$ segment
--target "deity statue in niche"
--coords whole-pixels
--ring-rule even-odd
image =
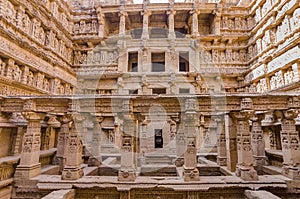
[[[29,70],[27,79],[27,83],[29,86],[33,86],[34,84],[34,75],[32,71],[30,71]]]
[[[293,82],[294,82],[294,78],[295,74],[294,76],[294,71],[290,69],[288,70],[284,73],[284,82],[285,84],[289,84]]]
[[[4,73],[6,69],[6,64],[1,58],[0,61],[0,75],[4,75]]]
[[[15,24],[16,15],[16,11],[13,4],[8,1],[5,3],[7,3],[6,6],[6,11],[4,17],[10,22],[14,24]]]
[[[290,20],[291,30],[293,31],[300,27],[300,8],[299,8],[294,11],[292,19]]]
[[[21,79],[21,74],[22,72],[18,65],[15,64],[12,68],[12,76],[13,80],[18,81],[22,80]]]
[[[290,32],[289,19],[288,15],[286,15],[282,23],[282,30],[284,35],[286,35],[290,34]]]
[[[43,83],[43,90],[48,91],[50,91],[50,84],[48,79],[46,78],[44,78]]]
[[[30,19],[28,15],[26,14],[25,13],[22,20],[23,24],[23,30],[27,33],[31,32],[30,31],[31,20]]]
[[[73,32],[74,34],[78,34],[80,29],[80,27],[79,23],[75,23],[74,25]]]
[[[175,121],[171,121],[170,126],[170,138],[171,142],[173,140],[175,140],[177,131],[177,125]]]
[[[228,17],[226,16],[225,15],[222,19],[222,28],[225,29],[229,27],[227,26],[228,24]]]

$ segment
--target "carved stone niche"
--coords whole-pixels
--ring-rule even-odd
[[[241,102],[241,109],[244,110],[252,110],[253,108],[253,102],[251,98],[243,98]]]
[[[293,109],[293,108],[298,109],[300,106],[300,101],[298,97],[290,97],[288,100],[287,104],[288,108]]]

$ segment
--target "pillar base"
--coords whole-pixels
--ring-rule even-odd
[[[258,181],[258,177],[257,172],[252,166],[237,166],[236,171],[236,176],[237,176],[246,181]]]
[[[265,156],[253,156],[254,160],[254,167],[258,173],[259,174],[263,174],[263,166],[267,165],[267,157]]]
[[[175,163],[176,167],[182,167],[184,164],[184,158],[180,158],[182,157],[178,158],[175,160]]]
[[[83,176],[83,172],[82,168],[76,167],[65,167],[63,171],[62,172],[62,180],[76,180],[82,177]]]
[[[54,161],[54,164],[59,166],[59,171],[61,175],[62,170],[63,171],[65,159],[62,157],[56,157]]]
[[[40,175],[41,171],[41,163],[37,163],[39,164],[27,166],[23,165],[19,165],[17,166],[15,174],[14,173],[14,178],[19,179],[29,179],[37,176]]]
[[[118,181],[127,182],[131,182],[135,181],[136,177],[136,173],[134,169],[120,169],[118,173]]]
[[[300,180],[300,168],[298,167],[286,165],[285,165],[281,168],[283,169],[282,172],[283,175],[294,180]]]
[[[217,156],[217,164],[220,166],[226,166],[227,164],[227,157],[221,157]]]
[[[95,158],[97,157],[92,157],[90,156],[88,160],[88,166],[100,166],[102,164],[100,158],[101,160],[101,157]]]
[[[184,181],[199,181],[200,179],[199,172],[197,168],[188,168],[184,167],[183,175],[184,179]]]

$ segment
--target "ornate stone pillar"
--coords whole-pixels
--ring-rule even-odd
[[[13,144],[11,152],[11,155],[16,155],[20,154],[20,153],[22,149],[20,149],[20,148],[22,141],[23,134],[24,128],[23,126],[17,126],[17,130]]]
[[[105,28],[105,17],[103,13],[102,12],[101,6],[97,7],[97,17],[99,26],[98,29],[98,36],[102,38],[103,36],[104,38]]]
[[[253,165],[253,154],[251,142],[251,136],[250,131],[249,120],[253,115],[254,111],[252,110],[253,108],[253,103],[251,98],[243,98],[241,104],[241,111],[232,114],[235,120],[236,125],[237,139],[237,146],[238,162],[236,170],[236,174],[237,176],[242,178],[243,180],[250,181],[258,180],[258,176],[256,171],[254,170]]]
[[[21,153],[20,162],[16,169],[16,172],[14,177],[19,180],[22,179],[29,179],[34,177],[40,174],[41,163],[39,163],[40,150],[41,138],[41,121],[44,119],[45,113],[40,113],[32,111],[27,111],[22,113],[25,119],[28,121],[27,128],[26,132],[23,137],[22,151]],[[34,105],[33,101],[31,105],[35,107],[35,103]],[[26,106],[25,104],[24,107]]]
[[[120,19],[119,30],[119,34],[120,36],[124,36],[126,33],[125,34],[126,30],[126,16],[128,16],[127,12],[121,11],[120,11],[119,15]]]
[[[151,11],[147,10],[143,10],[141,14],[143,15],[143,27],[142,38],[143,40],[148,39],[149,39],[149,18],[151,14]]]
[[[214,26],[214,34],[219,35],[220,34],[221,22],[221,13],[217,12],[215,13]]]
[[[92,142],[91,151],[90,150],[91,156],[89,157],[88,164],[90,166],[97,166],[101,165],[102,160],[101,159],[101,134],[102,132],[100,124],[103,122],[104,118],[99,116],[100,117],[96,117],[96,119],[94,122],[94,126],[92,138]]]
[[[25,9],[24,7],[20,5],[19,7],[18,5],[17,11],[16,24],[18,28],[22,28],[23,24],[22,23],[23,16],[25,13]]]
[[[217,123],[217,155],[217,161],[218,165],[222,166],[226,166],[227,164],[226,147],[226,141],[224,125],[224,116],[219,116],[216,118],[215,119]]]
[[[293,179],[294,180],[300,180],[300,154],[299,137],[299,133],[296,131],[295,120],[299,112],[295,109],[291,108],[283,112],[283,116],[284,115],[281,126],[281,140],[283,156],[283,175],[287,176]]]
[[[197,160],[196,139],[196,128],[198,123],[197,119],[200,117],[196,111],[196,100],[194,99],[187,99],[185,103],[185,112],[183,118],[183,123],[185,131],[186,137],[186,150],[184,154],[184,163],[183,167],[184,169],[183,174],[185,182],[186,181],[195,181],[200,180],[198,168],[197,170]]]
[[[68,140],[70,132],[70,125],[71,119],[70,115],[65,114],[67,115],[62,116],[61,120],[60,118],[61,126],[58,134],[57,151],[56,155],[56,159],[55,161],[58,166],[59,164],[60,171],[61,173],[65,165],[65,156],[67,140]]]
[[[65,180],[75,180],[80,178],[83,176],[83,172],[81,167],[80,165],[82,162],[82,158],[83,146],[82,142],[80,138],[80,134],[83,129],[83,123],[84,117],[82,116],[78,113],[72,113],[72,120],[73,120],[70,131],[69,136],[66,141],[65,152],[65,164],[64,168],[62,172],[62,179]]]
[[[122,145],[121,150],[122,148],[121,157],[121,167],[118,173],[118,180],[121,181],[134,181],[136,178],[136,168],[135,164],[134,145],[134,140],[136,123],[134,122],[134,118],[132,112],[132,105],[129,99],[125,99],[124,101],[123,99],[122,110],[123,128]]]
[[[176,13],[177,12],[173,10],[169,10],[168,12],[167,10],[168,19],[168,23],[169,29],[168,38],[171,39],[175,39],[176,37],[174,26],[174,16]]]
[[[237,158],[237,147],[236,132],[236,128],[235,123],[232,117],[232,114],[229,114],[225,115],[225,129],[226,147],[227,164],[227,168],[232,172],[233,172],[236,170]]]
[[[250,131],[249,120],[251,116],[251,112],[246,111],[244,112],[241,111],[239,112],[234,113],[234,117],[236,125],[237,131],[237,146],[238,162],[236,168],[236,175],[244,180],[248,181],[253,180],[258,180],[257,172],[254,170],[253,165],[253,155],[251,143],[251,138]]]
[[[194,38],[198,37],[200,35],[199,32],[198,16],[200,13],[200,11],[193,9],[195,10],[190,11],[190,13],[192,16],[192,29],[191,34],[192,32],[191,36]]]
[[[256,113],[254,117],[251,118],[252,124],[252,138],[251,143],[252,141],[252,146],[254,162],[254,166],[255,166],[257,171],[259,174],[263,174],[263,167],[266,163],[267,156],[266,158],[265,153],[265,144],[263,132],[261,124],[261,122],[264,118],[264,114],[262,113]]]

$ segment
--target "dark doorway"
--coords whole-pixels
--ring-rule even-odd
[[[155,129],[155,148],[163,148],[163,140],[162,133],[162,129]]]

